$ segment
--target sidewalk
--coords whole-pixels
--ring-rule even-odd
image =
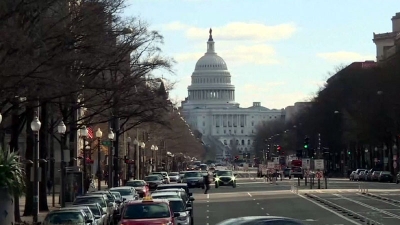
[[[21,221],[23,222],[32,223],[33,217],[31,216],[22,216],[24,212],[25,204],[26,200],[25,196],[24,196],[19,199],[19,205],[21,216]],[[47,201],[49,210],[50,211],[60,208],[60,206],[58,202],[59,194],[56,194],[55,197],[55,207],[52,206],[52,195],[48,195],[47,197]],[[42,222],[47,214],[49,212],[39,212],[38,219],[39,222]]]

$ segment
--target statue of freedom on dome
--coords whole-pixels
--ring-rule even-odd
[[[212,29],[210,27],[209,34],[212,35]]]

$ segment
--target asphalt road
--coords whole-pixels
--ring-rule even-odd
[[[400,186],[392,183],[362,182],[349,181],[345,179],[330,179],[328,182],[328,189],[317,189],[317,185],[310,189],[309,184],[305,187],[303,179],[301,182],[301,186],[293,191],[292,185],[297,184],[297,180],[284,179],[275,183],[265,182],[261,179],[257,179],[239,178],[237,182],[237,188],[227,187],[220,187],[216,190],[213,186],[208,194],[204,194],[202,189],[192,189],[195,198],[194,211],[194,225],[213,225],[226,219],[245,216],[257,216],[268,215],[289,217],[298,219],[304,222],[304,224],[317,225],[332,225],[365,224],[368,220],[376,224],[383,224],[394,225],[400,224]],[[390,203],[387,199],[393,199]],[[368,192],[368,195],[361,192]],[[398,199],[398,204],[394,200]]]

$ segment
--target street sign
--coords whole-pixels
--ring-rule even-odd
[[[268,162],[267,164],[267,168],[270,169],[274,169],[275,167],[275,163],[273,162]]]
[[[324,160],[322,159],[318,159],[314,160],[314,169],[317,170],[323,170],[324,168]]]
[[[111,146],[111,141],[102,141],[102,145],[107,146]]]
[[[310,159],[309,158],[305,158],[303,159],[302,160],[302,167],[306,169],[310,169]]]

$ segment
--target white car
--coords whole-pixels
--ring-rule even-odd
[[[120,186],[122,187],[118,187],[110,188],[110,192],[119,192],[121,195],[123,199],[123,201],[127,201],[136,200],[138,199],[138,195],[133,187],[127,186]]]

